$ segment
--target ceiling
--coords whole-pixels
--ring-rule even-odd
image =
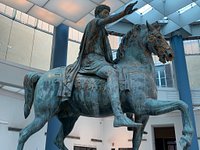
[[[125,33],[130,30],[133,24],[145,24],[146,20],[150,23],[157,21],[162,25],[162,32],[165,36],[169,36],[175,32],[181,34],[186,37],[196,36],[200,36],[200,0],[139,0],[136,6],[139,10],[130,15],[127,16],[119,21],[112,24],[108,26],[108,30],[113,31],[120,33]],[[113,14],[122,11],[128,3],[136,1],[124,0],[0,0],[0,2],[21,11],[55,26],[56,26],[62,23],[74,28],[78,30],[83,32],[85,26],[90,20],[94,18],[94,10],[97,5],[101,4],[105,4],[111,7],[111,13]]]

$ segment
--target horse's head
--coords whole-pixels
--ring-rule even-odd
[[[160,26],[156,23],[150,25],[147,21],[146,24],[148,31],[146,39],[146,48],[153,53],[159,57],[159,61],[163,62],[161,63],[166,63],[168,61],[172,61],[174,57],[174,56],[173,52],[171,48],[165,39],[160,32]]]
[[[147,22],[146,25],[134,25],[132,29],[124,36],[119,47],[117,54],[117,61],[118,61],[124,58],[122,57],[133,55],[134,57],[138,57],[138,53],[144,53],[146,52],[150,54],[152,53],[158,56],[160,61],[163,63],[165,63],[168,61],[172,61],[174,55],[172,50],[167,42],[160,32],[160,26],[156,23],[155,23],[151,25]],[[133,52],[133,53],[131,52],[132,50]],[[124,54],[126,53],[127,55]]]

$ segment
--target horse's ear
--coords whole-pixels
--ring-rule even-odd
[[[156,22],[151,25],[157,30],[160,31],[161,27],[159,23],[156,21]]]
[[[153,29],[152,25],[149,24],[147,20],[146,23],[146,25],[149,31],[153,31],[154,27]]]

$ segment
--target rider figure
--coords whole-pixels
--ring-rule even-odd
[[[133,12],[138,9],[133,9],[133,7],[137,2],[130,4],[125,8],[125,10],[115,15],[109,16],[110,8],[109,6],[103,5],[97,6],[95,10],[95,19],[94,19],[88,23],[85,29],[83,37],[81,43],[79,57],[81,57],[81,62],[80,67],[79,73],[86,74],[94,74],[102,78],[107,80],[107,91],[110,99],[113,112],[115,117],[114,120],[114,124],[113,122],[114,127],[126,126],[131,127],[138,127],[142,125],[140,123],[136,123],[134,122],[123,114],[121,106],[119,93],[118,74],[114,67],[113,66],[114,62],[112,58],[112,53],[109,42],[108,38],[108,34],[105,28],[106,25],[110,23],[114,22],[118,20],[126,15],[133,13]],[[81,56],[80,55],[81,52]]]

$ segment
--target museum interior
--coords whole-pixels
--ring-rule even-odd
[[[42,75],[49,70],[57,67],[66,66],[74,63],[79,55],[81,41],[83,36],[85,27],[91,20],[95,18],[95,9],[98,5],[105,4],[111,8],[110,15],[116,15],[125,9],[128,4],[136,2],[134,0],[0,0],[0,150],[16,150],[20,131],[32,122],[35,114],[34,105],[27,119],[24,118],[24,113],[25,93],[23,83],[25,75],[30,72],[38,72]],[[157,88],[158,100],[166,101],[170,100],[175,101],[183,101],[188,105],[191,121],[194,128],[194,133],[189,150],[200,150],[200,0],[138,0],[138,3],[133,7],[138,9],[131,14],[107,25],[108,36],[112,51],[113,58],[117,58],[117,50],[123,38],[136,24],[143,25],[156,23],[159,24],[161,33],[172,48],[174,53],[174,60],[162,63],[156,54],[152,54],[155,71],[155,81]],[[132,148],[132,139],[134,132],[126,127],[113,128],[114,116],[96,117],[92,117],[80,116],[74,126],[72,131],[64,139],[65,146],[70,150],[136,150]],[[182,135],[182,127],[183,129],[181,114],[180,110],[176,110],[168,113],[156,116],[150,116],[143,133],[139,150],[182,150],[179,140]],[[54,139],[59,129],[60,123],[55,116],[44,125],[40,130],[28,138],[24,146],[24,150],[59,150],[54,143]]]

